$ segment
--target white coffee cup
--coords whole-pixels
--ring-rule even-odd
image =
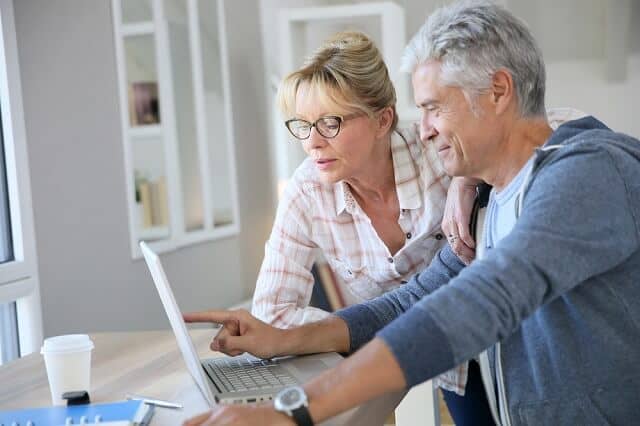
[[[69,391],[90,391],[91,351],[95,346],[88,335],[75,334],[58,336],[45,339],[41,352],[44,358],[52,399],[52,405],[61,405],[65,403],[62,398],[62,394]]]

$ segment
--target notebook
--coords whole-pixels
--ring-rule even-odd
[[[65,406],[60,406],[0,412],[0,426],[11,426],[15,424],[22,426],[31,425],[35,426],[44,425],[58,426],[70,424],[77,425],[81,424],[118,425],[148,425],[153,414],[154,407],[139,400],[131,400],[122,402]]]

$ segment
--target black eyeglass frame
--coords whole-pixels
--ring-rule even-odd
[[[285,126],[289,131],[293,137],[299,140],[303,141],[309,139],[311,132],[312,128],[315,127],[318,133],[323,137],[328,139],[332,139],[338,136],[342,128],[342,123],[357,117],[361,115],[361,113],[353,113],[345,116],[339,115],[331,115],[320,117],[316,121],[312,123],[306,120],[301,119],[297,118],[293,118],[284,122]],[[317,125],[320,121],[326,119],[337,119],[338,123],[338,128],[334,135],[326,135],[319,129]],[[290,127],[290,123],[296,122],[301,121],[309,124],[309,132],[307,136],[303,138],[296,135]]]

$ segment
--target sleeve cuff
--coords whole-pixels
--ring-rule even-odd
[[[345,321],[349,330],[350,338],[350,353],[354,352],[375,337],[375,333],[385,325],[373,311],[364,304],[358,304],[342,309],[333,314]]]
[[[418,307],[414,307],[393,321],[377,333],[377,337],[381,338],[389,347],[403,372],[408,387],[412,387],[436,376],[456,366],[453,354],[447,336],[436,323],[430,314]]]

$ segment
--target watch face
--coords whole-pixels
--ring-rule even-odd
[[[301,398],[301,394],[297,388],[290,388],[292,389],[287,389],[281,394],[280,399],[284,406],[295,406]]]
[[[284,389],[276,396],[274,407],[279,411],[289,411],[297,409],[301,406],[306,405],[307,400],[303,389],[299,386],[295,386]]]

